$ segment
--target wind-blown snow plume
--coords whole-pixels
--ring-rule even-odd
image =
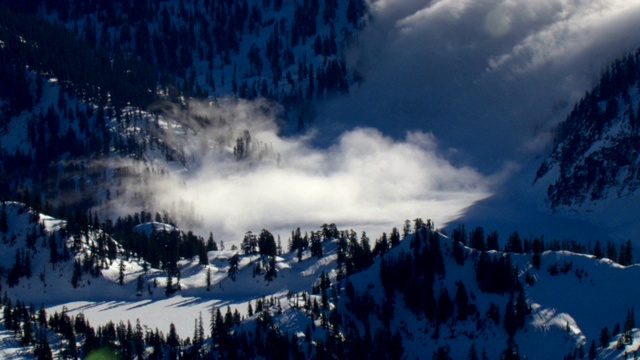
[[[434,137],[430,133],[408,132],[403,140],[394,140],[371,128],[359,128],[343,133],[334,144],[319,149],[310,145],[310,137],[285,138],[278,135],[274,117],[277,113],[271,105],[262,101],[226,100],[209,104],[192,103],[187,111],[173,111],[159,120],[169,129],[166,142],[176,144],[187,156],[186,170],[177,175],[153,177],[146,186],[157,207],[169,209],[181,202],[191,204],[193,213],[202,217],[205,232],[211,231],[226,242],[238,242],[246,230],[258,231],[263,228],[279,232],[285,237],[297,226],[310,230],[318,229],[323,223],[335,223],[340,227],[366,231],[375,237],[395,226],[401,227],[405,219],[429,218],[440,224],[452,219],[465,207],[489,194],[491,181],[468,167],[454,167],[440,154]],[[141,186],[136,178],[128,187],[133,188]],[[179,119],[180,126],[172,126],[170,118]]]
[[[461,159],[497,170],[505,160],[517,157],[518,153],[536,151],[548,143],[550,129],[565,117],[574,102],[590,88],[601,72],[612,60],[640,46],[640,41],[632,35],[640,32],[640,2],[625,0],[484,0],[480,1],[460,0],[373,0],[371,4],[373,19],[352,51],[350,59],[364,75],[364,82],[347,97],[330,102],[320,113],[325,123],[341,121],[348,127],[355,119],[359,124],[377,127],[388,133],[402,129],[420,129],[430,131],[447,146],[461,149]]]

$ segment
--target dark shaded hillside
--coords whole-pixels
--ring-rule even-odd
[[[155,98],[155,84],[154,75],[149,65],[135,58],[111,57],[106,53],[92,48],[85,42],[78,39],[66,28],[52,24],[37,16],[19,13],[3,6],[0,10],[0,40],[3,45],[0,49],[0,60],[3,79],[10,80],[1,82],[0,96],[9,98],[9,112],[3,115],[7,117],[18,115],[22,110],[27,110],[40,101],[42,93],[42,77],[56,77],[67,88],[80,95],[83,100],[98,103],[105,103],[108,97],[118,107],[122,107],[130,103],[145,109]],[[24,73],[26,68],[37,73],[35,95],[31,95]]]
[[[618,60],[605,70],[598,85],[584,96],[566,119],[558,128],[553,150],[537,171],[536,180],[546,177],[551,177],[551,183],[547,192],[548,200],[551,207],[578,205],[611,197],[622,197],[634,194],[640,185],[640,52],[636,52]]]
[[[60,1],[38,0],[21,1],[3,0],[5,4],[18,11],[35,14],[68,28],[93,51],[105,55],[100,62],[107,64],[111,61],[129,61],[143,66],[128,73],[133,77],[147,79],[151,76],[161,91],[176,102],[180,96],[199,97],[232,95],[247,99],[265,97],[282,102],[299,116],[309,116],[303,110],[312,99],[324,97],[333,93],[346,92],[354,77],[351,70],[347,69],[342,53],[353,35],[363,25],[366,8],[363,0],[351,0],[347,2],[313,0],[294,3],[282,1],[198,1],[192,2],[170,1]],[[95,76],[108,78],[106,71],[93,71]],[[304,123],[311,119],[299,118]]]

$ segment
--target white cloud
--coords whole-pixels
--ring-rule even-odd
[[[168,143],[183,147],[191,160],[189,169],[172,179],[156,179],[150,185],[160,209],[182,200],[193,205],[193,211],[204,219],[204,232],[213,231],[218,240],[237,242],[245,231],[265,228],[281,233],[285,242],[291,228],[317,229],[321,224],[334,222],[341,228],[353,228],[376,236],[415,217],[432,218],[438,226],[455,218],[466,207],[483,198],[515,170],[522,153],[537,152],[549,142],[548,129],[562,119],[575,101],[593,84],[603,66],[639,45],[640,41],[632,35],[640,33],[640,5],[635,1],[611,0],[381,0],[373,1],[373,22],[361,33],[358,45],[350,50],[349,61],[360,66],[366,80],[348,96],[334,99],[319,110],[317,138],[282,138],[277,132],[278,109],[267,103],[222,100],[220,104],[191,106],[188,114],[177,112],[171,115],[186,124],[181,136],[167,136]],[[229,153],[246,128],[258,143],[251,155],[262,160],[236,162]],[[206,126],[194,121],[194,114],[214,119]]]
[[[475,164],[488,173],[499,170],[505,162],[540,151],[547,144],[539,140],[550,137],[544,134],[565,117],[575,101],[594,85],[602,69],[614,60],[639,46],[640,21],[640,2],[629,0],[435,0],[373,0],[373,20],[361,35],[357,44],[351,51],[351,61],[358,65],[366,80],[347,97],[335,99],[321,109],[320,128],[343,121],[345,130],[354,124],[374,127],[399,139],[408,128],[432,132],[446,148],[456,148],[462,162]]]
[[[226,243],[239,241],[244,232],[266,228],[281,234],[284,242],[295,227],[316,231],[324,223],[336,223],[339,228],[366,231],[375,238],[384,231],[389,232],[393,226],[401,227],[404,220],[417,218],[432,219],[440,226],[457,216],[460,211],[474,202],[488,196],[491,182],[473,169],[466,167],[454,167],[439,153],[437,144],[432,134],[420,132],[408,132],[403,140],[394,140],[371,128],[359,128],[343,133],[333,145],[322,149],[311,146],[308,138],[283,138],[278,136],[272,118],[260,115],[265,111],[255,109],[266,104],[241,101],[225,103],[220,110],[216,106],[191,105],[191,113],[223,115],[225,119],[238,119],[240,125],[203,127],[191,135],[182,138],[182,142],[198,150],[200,156],[189,171],[171,178],[155,178],[149,185],[158,208],[169,208],[177,202],[192,204],[194,213],[202,217],[204,224],[203,233],[211,232]],[[220,136],[220,132],[240,134],[247,128],[255,141],[259,141],[273,150],[261,160],[246,160],[238,162],[231,159],[230,139],[236,136]],[[177,112],[171,116],[191,124],[190,116]],[[205,149],[198,142],[203,136],[209,140]],[[249,118],[256,116],[255,125]]]

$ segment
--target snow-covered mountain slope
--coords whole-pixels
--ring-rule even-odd
[[[545,195],[548,207],[560,213],[572,212],[594,223],[601,223],[613,235],[624,239],[635,236],[640,229],[634,215],[638,209],[637,194],[640,169],[639,160],[638,124],[640,101],[638,94],[639,76],[639,53],[635,52],[618,60],[605,70],[598,85],[584,96],[564,122],[559,125],[553,149],[539,167],[535,177],[536,186],[547,191]]]
[[[603,327],[607,326],[610,332],[617,322],[622,324],[628,311],[633,308],[640,289],[636,287],[628,288],[640,270],[637,266],[623,267],[607,259],[596,259],[591,256],[562,251],[546,251],[540,255],[540,269],[535,268],[532,254],[509,254],[523,287],[530,313],[526,315],[525,326],[514,335],[514,343],[519,354],[529,359],[542,359],[561,358],[577,349],[587,354],[592,339],[597,343]],[[422,316],[416,316],[404,305],[401,294],[396,293],[394,302],[394,317],[391,328],[400,330],[403,334],[403,344],[408,358],[422,357],[426,348],[433,350],[439,347],[446,348],[452,359],[466,358],[472,344],[479,355],[484,350],[490,359],[497,359],[508,346],[508,335],[504,329],[506,319],[505,310],[509,301],[515,301],[513,293],[494,294],[482,291],[476,280],[479,254],[477,250],[465,249],[465,264],[459,265],[452,256],[452,244],[449,239],[442,239],[445,272],[435,280],[434,287],[436,295],[445,288],[453,301],[460,283],[469,291],[469,304],[473,304],[477,313],[464,321],[455,318],[460,311],[457,305],[451,320],[441,325],[439,337],[433,338],[437,327]],[[371,268],[350,278],[357,291],[370,294],[377,299],[384,298],[384,289],[379,277],[380,262],[376,262]],[[637,350],[639,344],[635,342],[616,350],[616,337],[608,346],[597,351],[598,358],[618,358],[623,351],[631,353]],[[391,250],[387,257],[398,256],[401,251],[412,252],[407,245],[412,240],[406,240],[397,248]],[[487,318],[492,303],[500,309],[500,320],[496,323]],[[499,252],[489,252],[490,257],[506,256]],[[637,330],[631,330],[635,338]]]
[[[25,270],[27,257],[34,274],[30,277],[20,272],[17,285],[9,286],[9,276],[0,282],[7,297],[28,304],[43,304],[47,314],[65,314],[73,319],[79,316],[100,328],[114,324],[141,323],[142,332],[166,331],[170,324],[181,340],[189,337],[219,310],[235,319],[224,323],[230,337],[266,331],[280,339],[298,338],[286,346],[289,352],[302,351],[305,357],[318,356],[327,349],[342,344],[337,353],[347,355],[376,339],[376,350],[393,358],[400,353],[405,357],[463,358],[484,353],[491,360],[510,354],[531,359],[545,359],[593,353],[599,358],[618,359],[625,353],[635,353],[640,345],[640,334],[635,327],[635,300],[640,294],[640,287],[635,285],[640,267],[620,265],[608,259],[565,251],[544,250],[555,246],[540,239],[509,239],[504,247],[523,250],[527,253],[505,253],[491,249],[502,246],[473,230],[468,237],[455,232],[450,239],[433,231],[431,223],[416,222],[417,230],[398,243],[385,237],[377,240],[372,254],[367,241],[352,232],[338,232],[338,238],[316,239],[309,248],[290,252],[275,256],[242,253],[237,250],[209,251],[204,265],[198,258],[179,260],[176,273],[152,268],[134,256],[129,256],[110,240],[117,251],[113,258],[105,258],[94,277],[81,268],[101,248],[100,231],[91,231],[75,238],[73,224],[37,214],[17,203],[8,203],[3,207],[8,227],[3,229],[3,241],[18,254],[16,269]],[[31,350],[19,347],[26,334],[18,331],[18,338],[0,328],[4,353],[23,359]],[[67,239],[56,249],[70,258],[51,264],[52,250],[41,244],[52,239]],[[205,335],[201,351],[228,352],[225,344]],[[53,334],[48,334],[55,354],[69,344],[64,336]],[[246,356],[253,350],[267,357],[270,351],[260,347],[258,338],[256,348],[244,344],[235,350]],[[193,350],[194,343],[180,341],[178,346],[184,354]],[[77,328],[78,345],[84,346],[84,329]],[[2,263],[6,269],[12,262],[12,257],[3,252]],[[482,251],[462,246],[460,241],[486,250]],[[170,281],[174,284],[170,293],[166,291]],[[139,228],[160,227],[152,223]],[[276,276],[267,276],[272,267]],[[80,274],[74,287],[72,279]],[[28,325],[39,331],[39,325]]]
[[[490,196],[471,205],[462,211],[459,218],[447,224],[444,228],[449,232],[456,228],[459,224],[463,224],[468,228],[482,226],[489,231],[497,231],[501,239],[507,239],[512,232],[517,231],[524,236],[532,237],[536,236],[543,237],[547,240],[574,240],[586,246],[598,240],[602,242],[611,241],[621,243],[627,239],[616,232],[616,227],[613,223],[619,218],[614,215],[608,216],[606,221],[599,220],[595,217],[589,218],[590,213],[572,210],[562,211],[555,211],[549,208],[545,200],[547,196],[547,187],[543,181],[531,182],[539,166],[540,158],[534,158],[516,168],[501,182],[496,187],[496,191]],[[620,210],[623,214],[627,210]],[[640,246],[635,249],[640,251]]]

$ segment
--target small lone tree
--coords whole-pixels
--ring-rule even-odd
[[[119,269],[118,284],[122,286],[123,285],[124,285],[125,267],[125,265],[122,259],[120,259],[119,265]]]
[[[206,290],[209,291],[210,291],[211,287],[211,271],[210,267],[207,267],[206,278]]]

